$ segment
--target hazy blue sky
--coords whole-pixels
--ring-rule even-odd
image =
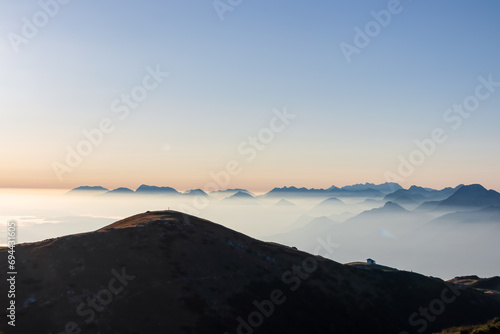
[[[481,183],[490,188],[500,189],[499,119],[500,85],[480,88],[480,92],[489,96],[460,124],[456,114],[446,114],[446,110],[474,95],[482,77],[500,83],[500,3],[493,1],[402,1],[397,5],[390,1],[344,1],[245,0],[224,13],[221,21],[212,1],[115,1],[71,1],[55,9],[49,0],[46,6],[36,1],[3,1],[0,5],[0,187],[45,187],[68,188],[83,184],[136,187],[142,183],[173,186],[182,189],[202,187],[211,180],[210,173],[225,169],[228,161],[236,160],[242,169],[231,178],[230,187],[246,187],[257,191],[284,185],[324,187],[361,182],[385,182],[387,170],[401,178],[401,185],[418,184],[437,187],[462,183]],[[442,128],[447,139],[409,173],[398,173],[399,157],[408,158],[417,147],[414,141],[430,138],[434,128]],[[106,118],[112,122],[113,128],[73,168],[66,163],[68,147],[75,149],[85,138],[82,131],[94,129]],[[143,84],[143,78],[156,67],[169,74],[153,88],[139,105],[124,118],[124,104],[117,99]],[[275,111],[285,109],[295,116],[259,151],[247,140],[271,124]],[[372,26],[370,41],[347,61],[340,47],[342,42],[355,46],[355,26],[363,30]],[[396,11],[385,26],[375,22],[371,11],[379,12],[389,7]],[[38,23],[37,33],[26,26]],[[53,15],[43,14],[43,7]]]

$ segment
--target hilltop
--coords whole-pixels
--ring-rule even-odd
[[[365,270],[342,264],[283,245],[263,242],[206,220],[173,211],[158,211],[139,214],[116,222],[94,232],[73,235],[17,246],[16,253],[19,259],[17,329],[21,333],[47,332],[60,333],[69,323],[87,333],[235,333],[258,327],[258,333],[386,333],[413,330],[407,319],[423,305],[427,305],[444,291],[461,295],[454,302],[446,305],[446,313],[427,325],[432,330],[487,321],[500,313],[500,299],[474,288],[456,286],[442,280],[404,271]],[[0,264],[0,270],[7,272],[5,261]],[[5,257],[7,249],[1,248],[0,255]],[[7,330],[2,321],[0,330]]]

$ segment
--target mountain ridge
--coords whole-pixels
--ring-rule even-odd
[[[429,324],[429,330],[437,330],[467,323],[487,321],[499,312],[500,300],[475,289],[454,287],[441,280],[403,271],[387,272],[376,270],[369,271],[348,266],[286,246],[257,240],[213,222],[174,211],[152,211],[128,217],[96,231],[16,246],[16,256],[22,259],[16,297],[19,303],[16,327],[22,332],[49,331],[59,333],[69,323],[87,333],[166,333],[202,333],[250,331],[257,328],[262,333],[334,333],[338,334],[399,332],[411,328],[407,318],[423,305],[427,305],[443,291],[451,294],[452,287],[462,296],[446,306],[446,315]],[[114,277],[121,278],[121,291],[115,294],[107,294],[108,284]],[[260,312],[262,320],[256,326],[251,315]],[[91,308],[92,295],[101,308]],[[0,257],[8,250],[0,247]],[[0,270],[6,270],[6,262],[2,262]],[[6,323],[1,322],[0,330],[5,330]],[[129,316],[132,308],[135,316]]]
[[[500,194],[494,190],[488,190],[479,184],[463,185],[451,195],[445,199],[438,201],[428,201],[421,204],[416,210],[444,210],[457,207],[466,208],[483,208],[491,206],[500,206]]]

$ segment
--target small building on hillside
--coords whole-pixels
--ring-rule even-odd
[[[375,260],[374,260],[370,258],[367,259],[367,264],[376,264]]]

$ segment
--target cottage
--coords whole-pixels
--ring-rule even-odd
[[[374,260],[370,258],[368,258],[367,261],[368,264],[376,264],[375,260]]]

